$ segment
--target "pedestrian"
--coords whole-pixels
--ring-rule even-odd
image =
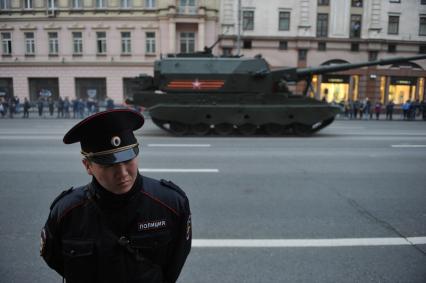
[[[402,105],[403,115],[403,120],[409,120],[410,115],[410,111],[411,105],[410,100],[408,100]]]
[[[57,118],[63,118],[64,114],[64,102],[62,98],[63,97],[59,97],[57,103]]]
[[[108,97],[107,96],[106,104],[106,108],[107,110],[111,110],[115,108],[114,104],[114,100]]]
[[[426,95],[424,99],[421,103],[420,106],[422,114],[422,118],[425,122],[426,120]]]
[[[24,99],[23,108],[23,118],[29,118],[29,109],[31,108],[30,101],[29,103],[28,98],[25,97]]]
[[[80,98],[78,102],[78,109],[80,118],[83,118],[84,117],[85,107],[86,104],[85,104],[84,100]]]
[[[0,101],[0,113],[2,118],[4,118],[5,114],[5,108],[3,102],[4,101]]]
[[[372,117],[371,107],[371,103],[369,99],[367,97],[364,102],[364,111],[365,119],[367,120],[372,118],[371,115]]]
[[[38,100],[37,104],[38,108],[38,113],[39,117],[42,117],[43,115],[44,106],[44,102],[42,97],[41,96]]]
[[[172,282],[176,281],[190,251],[192,235],[189,202],[184,192],[176,185],[169,181],[152,179],[140,174],[138,168],[138,156],[139,150],[138,141],[132,132],[142,127],[144,120],[143,116],[129,109],[118,109],[95,114],[78,123],[66,133],[63,139],[65,144],[80,142],[84,168],[88,174],[92,176],[92,180],[89,184],[64,191],[55,199],[50,207],[50,213],[41,234],[41,255],[48,265],[60,274],[67,283],[82,282],[104,283],[147,282]]]
[[[10,98],[9,99],[8,105],[9,109],[9,118],[14,118],[15,108],[15,99],[12,97]]]
[[[387,103],[386,108],[386,119],[389,120],[393,120],[393,119],[392,115],[393,117],[394,105],[395,105],[393,101],[394,100],[391,100]]]
[[[54,112],[54,102],[52,98],[50,96],[48,100],[48,104],[49,112],[50,116],[53,116]]]
[[[73,117],[74,119],[77,118],[78,114],[78,109],[79,103],[77,99],[73,99],[72,101]]]
[[[376,116],[376,120],[379,120],[380,118],[382,104],[378,101],[375,104],[374,111]]]
[[[359,100],[355,100],[354,105],[354,114],[353,114],[355,121],[357,118],[357,116],[361,106]]]
[[[66,118],[70,118],[70,109],[69,111],[70,106],[70,102],[68,98],[69,97],[65,97],[64,101],[63,102],[64,117]]]

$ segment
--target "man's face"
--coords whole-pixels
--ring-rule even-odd
[[[106,189],[111,192],[117,194],[122,194],[128,192],[132,187],[136,179],[138,171],[138,162],[137,158],[134,158],[125,162],[108,165],[103,165],[88,161],[87,159],[83,159],[83,163],[85,167],[88,174],[94,176],[99,183]]]

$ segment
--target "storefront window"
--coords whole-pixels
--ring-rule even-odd
[[[52,99],[55,101],[59,98],[60,94],[59,93],[59,82],[58,78],[28,78],[30,93],[30,101],[38,101],[39,99],[47,101],[48,99]]]
[[[415,87],[408,85],[391,85],[389,89],[389,101],[393,100],[395,104],[402,104],[408,100],[413,100],[415,96]]]
[[[101,101],[105,100],[106,96],[106,78],[75,78],[76,92],[76,98],[91,101]]]
[[[323,78],[320,91],[321,99],[325,99],[328,103],[333,102],[338,103],[347,101],[349,97],[349,76],[343,76],[335,75],[331,76],[323,75]]]
[[[423,101],[425,98],[425,80],[424,78],[420,78],[419,81],[419,97],[420,101]]]
[[[417,78],[413,77],[390,77],[389,98],[388,100],[393,100],[395,104],[402,104],[408,100],[415,100],[416,89],[417,83]]]

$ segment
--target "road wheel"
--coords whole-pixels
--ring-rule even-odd
[[[170,125],[170,131],[174,134],[180,136],[182,136],[188,133],[189,129],[189,126],[185,124],[177,122],[171,122]]]
[[[308,136],[312,134],[313,133],[312,128],[313,127],[308,125],[302,124],[293,124],[292,128],[295,135],[302,136]]]
[[[234,130],[234,128],[232,124],[226,123],[220,123],[222,124],[215,125],[214,130],[216,134],[223,136],[227,136],[232,134]]]
[[[244,124],[240,126],[238,126],[238,130],[242,135],[246,136],[250,136],[255,134],[257,129],[257,126],[253,124]]]
[[[282,125],[274,123],[268,123],[270,124],[266,124],[264,128],[266,133],[267,134],[271,136],[279,136],[283,134],[284,132],[284,128]]]
[[[198,136],[203,136],[208,134],[210,130],[210,125],[203,123],[198,123],[200,124],[195,124],[191,126],[191,132]]]

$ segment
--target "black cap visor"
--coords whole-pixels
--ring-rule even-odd
[[[120,151],[113,153],[103,155],[87,156],[86,158],[89,160],[98,164],[105,165],[109,165],[128,161],[134,158],[138,155],[139,151],[139,150],[138,146],[135,146],[135,147],[121,151]]]

